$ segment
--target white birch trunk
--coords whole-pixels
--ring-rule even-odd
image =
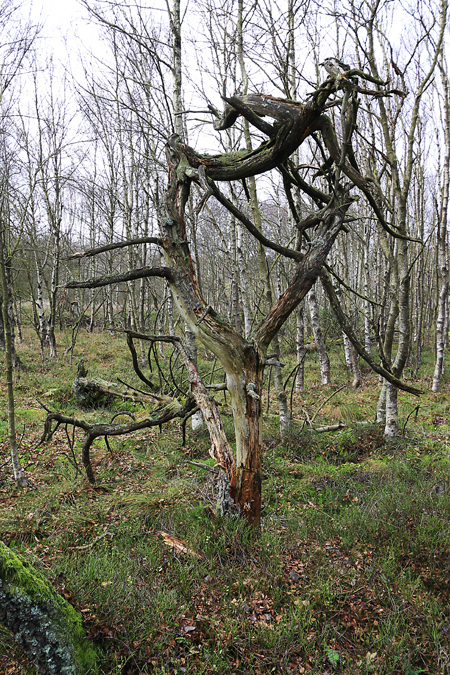
[[[48,337],[47,324],[45,316],[43,296],[42,286],[43,282],[40,266],[38,263],[36,250],[35,253],[36,270],[37,280],[37,302],[39,325],[39,336],[40,340],[42,361],[44,366],[46,362],[45,347],[48,343]]]
[[[319,359],[320,369],[320,380],[322,385],[330,383],[330,363],[323,338],[319,320],[319,313],[317,301],[313,285],[308,294],[308,301],[311,323],[315,342]]]
[[[51,282],[50,313],[50,323],[48,331],[49,343],[49,358],[57,358],[57,351],[55,331],[56,323],[57,297],[57,289],[59,277],[59,257],[60,253],[59,248],[59,229],[55,234],[55,240],[53,252],[53,264]]]
[[[360,358],[358,353],[352,344],[350,348],[351,354],[351,359],[353,376],[352,387],[356,389],[362,385],[363,381],[360,365]]]
[[[441,189],[441,199],[438,238],[438,249],[440,276],[440,285],[438,305],[438,313],[436,323],[436,356],[432,387],[432,392],[438,392],[440,388],[442,375],[444,370],[445,348],[445,332],[446,314],[449,286],[449,273],[447,263],[447,220],[449,196],[450,148],[450,87],[447,74],[444,69],[443,57],[439,63],[444,92],[444,133],[445,151],[443,171],[443,183]]]
[[[386,394],[386,409],[385,432],[385,436],[390,437],[395,437],[398,432],[398,389],[393,385],[387,382],[385,383]]]
[[[296,343],[297,365],[298,367],[296,375],[296,381],[295,388],[297,392],[303,392],[304,388],[304,362],[306,353],[304,339],[304,305],[302,302],[297,310],[296,329]]]
[[[366,236],[367,240],[364,249],[364,294],[367,299],[364,302],[364,341],[366,350],[370,355],[371,349],[371,332],[372,306],[368,299],[370,296],[371,291],[369,282],[370,278],[370,266],[369,257],[370,235],[367,231]]]
[[[386,424],[386,408],[387,388],[388,382],[383,379],[382,382],[380,393],[378,401],[376,415],[376,419],[379,424]]]
[[[190,360],[193,364],[196,370],[198,370],[197,365],[197,348],[195,336],[186,323],[185,328],[185,340],[186,350],[188,354]],[[201,409],[192,415],[191,420],[191,427],[194,432],[198,431],[202,428],[203,424],[203,417]]]
[[[6,377],[7,399],[8,410],[7,408],[8,431],[14,479],[22,486],[26,485],[27,481],[21,467],[18,451],[15,418],[14,388],[13,381],[13,362],[14,352],[13,337],[10,322],[11,319],[9,309],[9,292],[6,268],[6,252],[4,249],[4,232],[0,232],[0,278],[2,293],[2,311],[4,327],[5,344]]]
[[[347,335],[344,333],[342,333],[343,340],[344,354],[345,361],[346,365],[346,367],[349,373],[352,371],[352,357],[351,353],[350,342]]]

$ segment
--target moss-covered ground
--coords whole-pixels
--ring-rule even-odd
[[[26,368],[16,379],[16,400],[21,459],[32,484],[23,490],[12,482],[8,454],[5,395],[0,394],[0,537],[11,549],[24,555],[82,615],[89,638],[99,646],[101,655],[93,673],[158,673],[251,674],[255,673],[438,674],[450,673],[450,562],[449,385],[445,380],[440,395],[430,394],[433,354],[427,352],[416,384],[426,392],[419,400],[400,392],[401,436],[386,443],[381,428],[373,423],[378,391],[378,378],[366,372],[364,386],[352,391],[338,344],[331,351],[333,385],[320,387],[315,353],[307,355],[305,394],[292,394],[293,420],[291,436],[281,441],[277,430],[276,401],[264,399],[264,506],[261,532],[256,537],[240,520],[216,518],[214,475],[189,462],[208,462],[208,434],[188,431],[186,447],[182,447],[179,423],[110,440],[110,452],[100,438],[93,444],[92,459],[98,481],[94,487],[87,483],[80,459],[81,434],[75,436],[74,453],[81,472],[76,471],[67,433],[61,426],[49,444],[39,445],[45,413],[37,398],[50,408],[95,421],[107,421],[119,410],[131,411],[129,404],[107,402],[87,411],[78,408],[70,390],[79,358],[83,357],[91,375],[137,383],[123,336],[108,333],[80,334],[72,364],[62,355],[70,334],[59,334],[59,359],[42,368],[36,338],[26,330],[24,343],[17,348]],[[0,631],[0,672],[10,675],[33,672],[5,629]],[[345,427],[330,433],[313,433],[305,418],[320,426],[343,422]],[[231,416],[222,392],[217,394],[232,441]],[[166,544],[161,532],[179,539],[190,551],[183,552]],[[203,373],[213,370],[213,360],[202,360]],[[222,372],[216,367],[211,380],[220,381]],[[286,357],[288,374],[293,357]],[[146,412],[136,407],[137,416]]]

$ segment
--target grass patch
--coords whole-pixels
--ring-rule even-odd
[[[1,537],[11,548],[25,555],[81,613],[90,640],[99,646],[101,655],[93,674],[177,673],[213,674],[280,673],[409,675],[450,673],[450,498],[447,384],[440,395],[424,395],[418,415],[409,419],[404,436],[387,443],[379,426],[372,424],[377,396],[377,378],[368,376],[361,390],[344,389],[324,405],[336,387],[319,387],[310,369],[305,394],[294,394],[294,432],[283,441],[277,436],[276,401],[271,399],[264,426],[263,513],[261,533],[256,537],[239,519],[221,519],[214,515],[216,492],[212,475],[185,460],[210,463],[208,433],[188,431],[187,446],[181,447],[180,429],[174,423],[161,432],[153,429],[110,441],[111,453],[99,438],[90,453],[99,483],[92,488],[67,459],[69,448],[62,428],[48,445],[37,447],[43,416],[34,399],[35,393],[53,407],[93,421],[110,420],[112,409],[77,410],[70,387],[77,368],[62,359],[43,371],[29,336],[19,352],[28,370],[15,388],[20,418],[26,425],[19,452],[33,485],[21,491],[12,481],[6,463],[0,475]],[[136,385],[122,338],[82,334],[72,363],[83,357],[92,374],[113,380],[117,375]],[[0,671],[27,674],[33,672],[7,632],[0,628]],[[348,426],[329,434],[314,433],[305,422],[305,410],[318,426],[342,422]],[[7,461],[6,409],[0,412],[0,465]],[[401,393],[402,426],[417,401]],[[225,398],[219,391],[228,437],[233,440],[232,424]],[[182,541],[187,553],[165,543],[170,536]],[[74,440],[79,465],[81,434]],[[333,362],[344,377],[337,351]]]

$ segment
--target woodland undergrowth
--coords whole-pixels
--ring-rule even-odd
[[[110,440],[108,449],[101,438],[96,440],[91,453],[97,484],[87,483],[79,455],[81,436],[76,435],[72,455],[67,434],[61,426],[50,443],[39,445],[45,414],[37,399],[53,410],[95,421],[109,421],[119,411],[144,415],[142,407],[106,400],[89,410],[78,409],[71,390],[78,360],[83,357],[91,375],[138,384],[132,375],[131,360],[122,334],[100,333],[80,335],[72,365],[64,356],[64,332],[59,336],[60,357],[43,368],[33,334],[25,332],[25,342],[17,348],[25,367],[16,379],[17,426],[21,435],[20,455],[31,486],[21,489],[13,483],[8,457],[5,396],[0,396],[0,537],[8,546],[27,557],[81,614],[89,639],[99,645],[101,655],[94,673],[185,673],[206,674],[311,673],[442,674],[450,672],[450,511],[448,382],[439,394],[430,394],[433,354],[426,352],[418,386],[425,391],[420,400],[400,392],[401,436],[387,443],[380,427],[373,423],[378,392],[378,377],[366,372],[363,387],[352,391],[338,344],[331,351],[333,385],[320,387],[315,353],[307,355],[305,392],[292,394],[293,420],[290,437],[281,440],[277,430],[276,401],[265,399],[262,532],[255,536],[240,519],[217,517],[214,475],[195,463],[209,466],[207,433],[188,430],[186,445],[182,448],[179,423]],[[10,675],[34,672],[5,629],[0,629],[0,672]],[[223,393],[218,391],[228,435],[232,438],[232,417]],[[307,422],[313,419],[316,426],[346,424],[334,433],[315,433]],[[213,364],[203,354],[202,371],[209,372]],[[293,356],[286,356],[288,373]],[[222,376],[216,369],[214,382]]]

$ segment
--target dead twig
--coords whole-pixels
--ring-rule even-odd
[[[202,463],[189,460],[186,460],[186,464],[187,463],[202,469],[208,471],[213,474],[218,475],[219,471],[218,469]]]

